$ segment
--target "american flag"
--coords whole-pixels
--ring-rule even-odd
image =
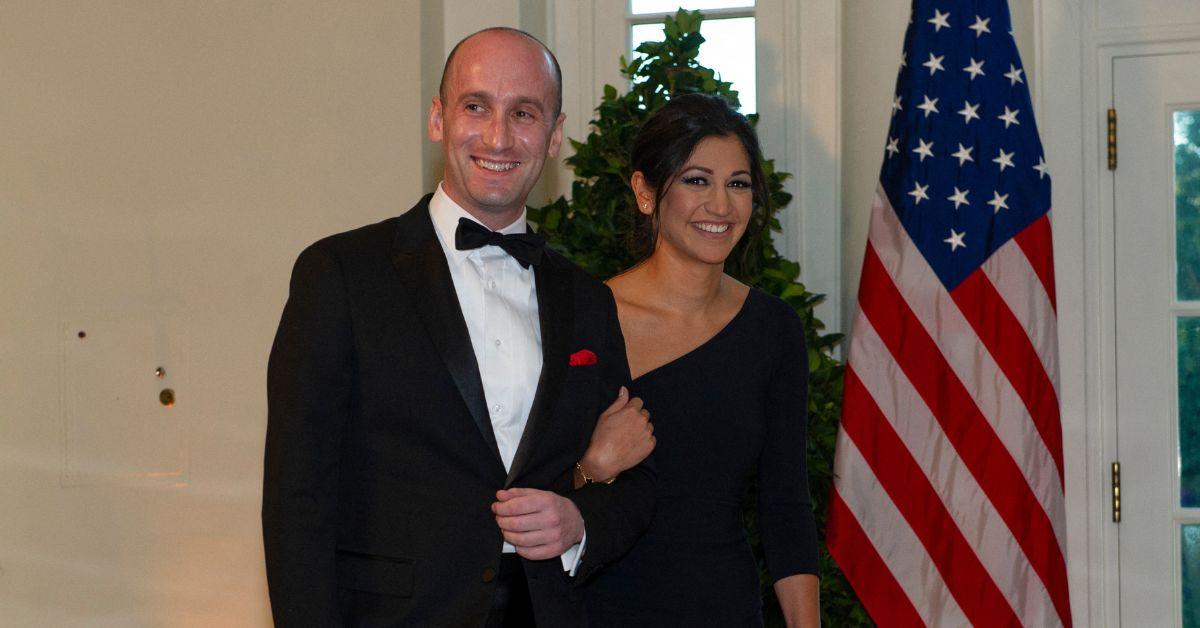
[[[1050,179],[1034,121],[1026,77],[1012,36],[1008,8],[1003,0],[914,0],[871,220],[849,353],[827,537],[830,550],[874,620],[884,626],[1071,625],[1065,555],[1064,474],[1059,410],[1055,298],[1050,222]]]

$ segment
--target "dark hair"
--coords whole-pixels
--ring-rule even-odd
[[[522,36],[530,40],[543,50],[550,60],[552,67],[552,77],[555,82],[555,88],[556,100],[553,118],[557,118],[562,108],[562,74],[560,65],[556,57],[542,41],[526,32],[515,28],[499,26],[486,28],[471,34],[459,41],[451,50],[444,65],[439,85],[439,97],[445,99],[446,78],[452,62],[461,46],[470,39],[480,34],[492,32],[506,32]]]
[[[751,186],[755,211],[760,216],[769,216],[769,195],[758,139],[747,118],[733,109],[723,97],[700,93],[689,93],[675,96],[644,123],[634,140],[631,156],[631,172],[641,171],[650,187],[655,190],[655,204],[653,214],[649,217],[634,208],[634,227],[630,239],[631,253],[640,261],[653,253],[657,237],[659,206],[677,176],[702,140],[713,136],[736,137],[745,150],[750,163]],[[763,229],[768,221],[752,218],[743,239],[758,239],[760,234],[753,231]]]

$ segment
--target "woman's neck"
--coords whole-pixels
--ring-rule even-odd
[[[723,265],[705,264],[690,260],[684,260],[659,248],[640,267],[645,284],[660,307],[679,312],[703,312],[718,302],[725,288]]]

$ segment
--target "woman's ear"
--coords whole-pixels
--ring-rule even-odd
[[[654,189],[649,185],[641,171],[636,171],[631,175],[630,184],[635,196],[638,211],[648,216],[653,214],[655,210],[655,196]]]

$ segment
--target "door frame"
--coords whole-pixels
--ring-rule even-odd
[[[1118,369],[1116,315],[1118,281],[1116,252],[1117,222],[1116,174],[1121,170],[1118,158],[1118,170],[1114,172],[1105,169],[1099,216],[1105,245],[1101,248],[1108,256],[1101,259],[1108,289],[1102,314],[1111,321],[1104,328],[1113,330],[1104,337],[1107,359],[1102,362],[1107,368],[1103,375],[1104,381],[1112,383],[1104,391],[1102,419],[1104,448],[1112,460],[1121,460],[1118,418]],[[1183,54],[1200,55],[1200,41],[1187,41],[1105,45],[1101,50],[1102,74],[1100,84],[1101,94],[1106,96],[1110,107],[1116,102],[1118,87],[1115,82],[1116,62],[1129,59],[1164,58]],[[1108,583],[1116,617],[1120,618],[1121,576],[1119,570],[1119,558],[1113,558],[1111,564],[1113,576]],[[1120,552],[1120,526],[1111,524],[1104,527],[1109,537],[1104,548],[1117,556]],[[1172,399],[1168,431],[1171,443],[1178,443],[1178,399]],[[1176,259],[1174,238],[1163,232],[1160,236],[1168,238],[1159,254],[1168,265]],[[1181,616],[1181,596],[1177,581],[1173,581],[1171,618],[1178,623]],[[1177,525],[1172,532],[1172,554],[1177,562],[1180,555],[1180,537]],[[1155,156],[1166,173],[1173,172],[1173,158],[1168,154]],[[1177,475],[1169,483],[1167,490],[1177,501],[1179,494],[1179,484]],[[1174,326],[1169,329],[1155,329],[1151,334],[1175,337]],[[1118,150],[1122,142],[1120,128],[1122,113],[1118,109]],[[1171,277],[1172,302],[1163,306],[1174,310],[1174,281]],[[1177,374],[1172,372],[1170,389],[1177,390]],[[1168,368],[1174,371],[1176,354],[1172,353]],[[1146,115],[1162,116],[1163,110],[1145,111]],[[1112,486],[1106,483],[1105,490],[1110,491]],[[1174,216],[1169,221],[1174,224]]]
[[[1164,26],[1104,27],[1097,0],[1035,0],[1037,49],[1035,60],[1038,121],[1054,179],[1054,234],[1057,276],[1062,409],[1064,441],[1084,443],[1082,447],[1067,446],[1064,453],[1067,470],[1068,570],[1076,625],[1106,626],[1118,624],[1120,607],[1116,524],[1110,521],[1110,463],[1117,458],[1115,403],[1115,297],[1114,176],[1105,163],[1106,111],[1113,103],[1113,60],[1122,57],[1184,53],[1200,50],[1200,21]]]

